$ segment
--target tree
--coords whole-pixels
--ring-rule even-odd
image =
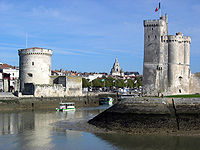
[[[103,87],[104,85],[104,83],[103,83],[101,78],[97,78],[93,80],[92,83],[94,87]]]
[[[114,80],[111,76],[105,79],[105,86],[108,87],[112,87],[114,85],[113,82]]]
[[[125,87],[126,86],[123,79],[119,79],[117,80],[116,81],[116,87],[121,88]]]
[[[82,87],[85,88],[90,86],[89,80],[88,79],[82,78]]]

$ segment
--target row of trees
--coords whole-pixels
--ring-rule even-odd
[[[134,79],[125,79],[127,80],[119,79],[115,79],[111,77],[106,78],[104,75],[102,78],[99,78],[95,79],[91,82],[88,82],[90,81],[84,78],[82,78],[82,84],[84,88],[89,87],[114,87],[121,88],[126,87],[130,88],[142,86],[142,77],[137,77]]]

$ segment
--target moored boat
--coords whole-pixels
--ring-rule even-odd
[[[75,110],[75,103],[73,102],[64,102],[66,103],[61,102],[59,108],[56,108],[57,111],[66,111]]]

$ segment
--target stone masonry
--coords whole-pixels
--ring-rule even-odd
[[[56,97],[77,96],[82,96],[82,78],[80,77],[66,76],[51,76],[51,62],[52,50],[42,48],[34,47],[32,48],[21,49],[18,51],[20,56],[19,63],[19,69],[20,87],[20,91],[23,95],[27,95],[37,97]],[[21,96],[21,94],[18,95]]]
[[[143,76],[143,95],[146,96],[174,95],[179,94],[191,94],[196,93],[200,91],[196,91],[190,90],[192,88],[196,81],[200,81],[196,75],[191,75],[190,66],[190,49],[191,39],[189,36],[185,36],[179,32],[174,35],[168,35],[168,24],[167,15],[161,17],[157,20],[144,20],[144,53]]]

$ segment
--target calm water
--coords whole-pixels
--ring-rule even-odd
[[[80,131],[67,130],[64,128],[65,124],[79,120],[88,119],[101,112],[106,108],[99,107],[97,108],[90,108],[78,109],[73,113],[67,112],[65,113],[53,111],[32,111],[18,112],[0,113],[0,150],[11,150],[9,149],[18,150],[52,150],[56,149],[59,150],[63,149],[72,150],[118,150],[185,150],[196,150],[200,149],[200,137],[184,137],[162,136],[135,136],[115,134],[96,133],[96,134]]]

